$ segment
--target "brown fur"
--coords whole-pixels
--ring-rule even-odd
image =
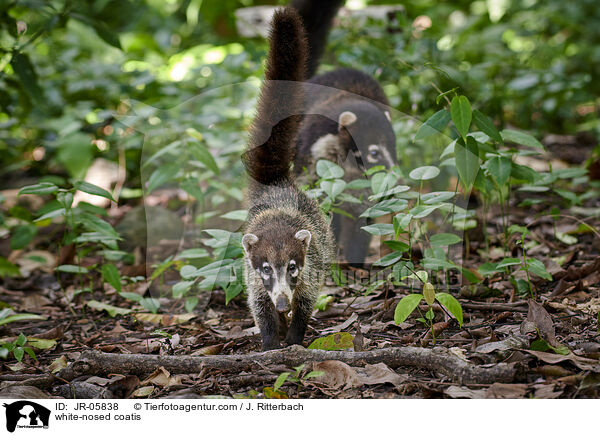
[[[291,308],[291,319],[286,338],[287,344],[301,344],[317,296],[333,258],[333,239],[327,222],[315,201],[307,197],[295,184],[291,170],[299,121],[297,114],[302,110],[303,95],[301,83],[280,80],[303,80],[307,50],[303,27],[296,11],[288,8],[276,12],[273,19],[265,78],[258,104],[258,112],[252,127],[247,151],[243,158],[251,179],[246,197],[249,212],[242,242],[245,253],[245,278],[248,294],[248,304],[262,337],[262,348],[266,351],[280,346],[279,332],[283,329],[281,312]]]

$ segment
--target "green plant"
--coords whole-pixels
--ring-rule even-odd
[[[435,287],[429,282],[423,282],[422,293],[414,293],[403,297],[397,304],[395,309],[394,320],[397,325],[405,321],[416,308],[422,316],[416,320],[428,324],[430,329],[434,345],[436,341],[433,322],[434,318],[433,306],[436,302],[443,308],[447,309],[457,321],[461,328],[463,323],[463,313],[461,305],[455,297],[448,293],[435,291]],[[424,298],[429,308],[424,314],[419,310],[418,305]]]
[[[278,377],[275,382],[273,387],[273,391],[279,391],[280,389],[286,381],[296,384],[299,388],[303,381],[313,378],[319,377],[324,375],[324,372],[320,371],[312,371],[302,374],[305,368],[305,364],[302,364],[294,368],[295,372],[282,372]]]
[[[0,348],[0,357],[5,359],[12,353],[15,359],[19,362],[23,359],[25,352],[32,358],[37,360],[37,359],[33,350],[31,347],[25,346],[27,343],[27,337],[21,333],[14,342],[6,343],[2,344]]]

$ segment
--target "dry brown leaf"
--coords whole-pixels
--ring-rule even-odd
[[[367,385],[373,385],[389,383],[395,386],[399,386],[408,380],[408,376],[398,374],[391,369],[384,363],[380,363],[372,365],[367,364],[364,368],[358,367],[352,367],[342,362],[334,360],[330,360],[317,363],[313,363],[313,370],[324,372],[324,375],[313,379],[315,383],[324,384],[332,388],[340,388],[345,389]]]
[[[132,393],[132,397],[147,397],[153,393],[154,391],[154,387],[152,386],[145,386],[140,388],[139,388]]]
[[[408,375],[400,375],[383,363],[378,363],[373,365],[368,364],[363,368],[355,368],[361,382],[366,385],[372,385],[389,383],[397,387],[408,380]]]
[[[480,399],[485,398],[485,390],[473,390],[463,386],[457,386],[453,385],[444,390],[445,394],[452,398]]]
[[[523,351],[533,355],[539,359],[547,363],[554,364],[559,363],[565,361],[569,361],[573,362],[576,366],[582,370],[590,370],[600,372],[600,363],[594,359],[586,358],[575,355],[571,353],[567,355],[563,355],[545,352],[530,350],[523,350]]]
[[[220,353],[223,348],[224,344],[217,344],[215,345],[207,346],[199,349],[191,353],[192,356],[207,355],[216,355]]]
[[[489,388],[485,390],[485,398],[497,398],[495,399],[503,398],[507,399],[514,398],[522,398],[526,393],[528,387],[524,384],[511,384],[493,383]]]
[[[67,360],[66,358],[63,354],[61,357],[57,358],[49,365],[49,369],[51,373],[56,373],[62,369],[67,367]]]
[[[178,376],[173,376],[165,369],[162,366],[157,369],[143,381],[139,384],[145,386],[151,384],[163,387],[177,385],[181,385],[181,378]]]
[[[168,326],[180,324],[188,321],[192,319],[198,315],[193,313],[189,313],[174,315],[164,314],[142,313],[137,313],[133,315],[137,320],[152,323],[158,325]]]
[[[530,299],[528,302],[528,311],[527,320],[535,324],[540,335],[552,346],[557,347],[559,344],[556,339],[554,325],[551,317],[542,305]]]
[[[326,385],[331,388],[337,389],[341,388],[346,389],[362,385],[358,375],[354,369],[341,361],[331,360],[313,363],[313,370],[325,372],[322,376],[315,378],[313,382]]]
[[[534,396],[535,398],[544,399],[552,399],[560,397],[563,393],[563,389],[559,389],[558,391],[554,391],[556,384],[552,384],[540,384],[534,385],[534,391],[535,389]]]

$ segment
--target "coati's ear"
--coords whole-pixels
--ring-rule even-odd
[[[311,235],[310,231],[306,230],[302,229],[304,230],[300,230],[295,234],[295,238],[303,242],[305,249],[307,249],[310,243],[311,237]]]
[[[256,235],[249,233],[250,234],[245,234],[242,238],[242,245],[246,254],[250,256],[250,252],[252,245],[253,245],[258,241],[258,237]]]
[[[338,119],[338,125],[339,123],[338,129],[340,130],[344,127],[348,127],[357,121],[357,117],[353,112],[349,111],[345,111],[340,114],[340,115]]]

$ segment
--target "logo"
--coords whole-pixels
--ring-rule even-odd
[[[9,432],[14,432],[16,428],[48,428],[51,411],[43,406],[31,401],[22,400],[7,404],[2,405],[6,408],[6,427]]]

